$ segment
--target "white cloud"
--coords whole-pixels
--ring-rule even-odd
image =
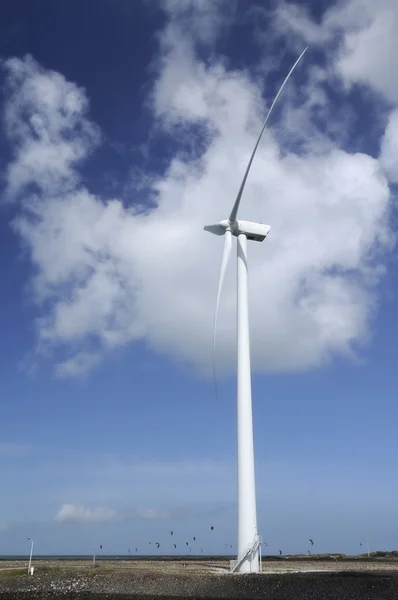
[[[112,522],[118,519],[118,514],[114,509],[103,507],[90,508],[82,505],[68,504],[63,504],[59,510],[55,518],[58,522],[76,522],[95,523]]]
[[[377,3],[372,0],[349,0],[332,3],[319,22],[312,19],[306,7],[296,2],[284,2],[277,4],[274,16],[279,34],[283,34],[290,44],[296,45],[304,41],[311,46],[322,46],[325,50],[328,61],[349,88],[354,82],[369,85],[389,101],[394,103],[398,103],[398,71],[396,67],[396,58],[398,51],[398,41],[396,35],[398,20],[398,6],[395,0],[381,0]],[[337,43],[339,47],[337,54],[333,50],[333,46]]]
[[[193,38],[203,43],[212,43],[217,36],[221,27],[225,28],[236,9],[236,0],[166,0],[163,4],[162,8],[174,22],[178,22],[180,27]]]
[[[387,120],[386,130],[381,142],[380,162],[389,181],[395,183],[398,177],[397,172],[398,163],[396,158],[398,146],[397,108],[398,102],[398,71],[397,67],[398,41],[396,34],[398,23],[398,4],[393,0],[382,0],[376,3],[371,0],[350,0],[346,2],[338,2],[326,10],[320,22],[314,22],[305,7],[295,3],[282,3],[277,6],[275,13],[275,20],[281,30],[294,45],[302,44],[303,40],[312,45],[321,45],[325,47],[329,65],[329,77],[337,74],[348,89],[359,83],[376,92],[387,103],[394,107]],[[385,119],[387,112],[385,106],[381,105],[378,110],[378,118]],[[371,114],[369,114],[368,129],[372,127]],[[337,44],[339,50],[335,53],[332,47]]]
[[[60,364],[56,366],[55,372],[58,377],[63,378],[79,376],[83,375],[92,370],[100,361],[100,357],[95,354],[91,354],[87,352],[79,352],[71,358],[65,360]]]
[[[300,41],[304,39],[306,43],[310,45],[323,44],[330,40],[330,33],[327,28],[313,21],[306,6],[301,4],[290,2],[281,2],[276,5],[274,16],[277,33],[291,38],[293,33],[295,43],[297,37]]]
[[[59,522],[99,523],[122,521],[134,519],[145,520],[160,520],[169,518],[171,514],[170,510],[158,507],[148,507],[125,510],[123,511],[105,507],[100,507],[90,508],[80,504],[63,504],[55,516],[55,520]]]
[[[167,519],[170,515],[169,511],[163,509],[155,508],[145,508],[143,509],[139,509],[135,511],[134,515],[136,518],[153,520],[160,519]]]
[[[381,93],[390,101],[396,103],[398,102],[398,75],[396,67],[396,58],[398,51],[398,41],[396,35],[396,31],[398,23],[398,4],[393,0],[382,0],[376,4],[371,0],[351,0],[346,3],[340,3],[328,13],[325,21],[326,27],[344,31],[344,35],[341,53],[337,63],[337,69],[348,84],[359,82],[371,85],[376,90]]]
[[[388,178],[391,182],[398,183],[398,108],[390,114],[384,136],[383,135],[381,146],[380,161],[385,171]]]
[[[7,80],[8,100],[5,107],[4,116],[5,131],[12,142],[15,156],[8,169],[7,176],[7,190],[9,198],[13,198],[24,191],[26,187],[33,184],[39,188],[42,193],[58,195],[68,189],[73,189],[80,177],[74,167],[94,148],[99,141],[98,129],[85,118],[88,102],[84,91],[58,73],[42,69],[32,57],[28,56],[23,60],[14,58],[3,62],[3,67],[8,75]]]
[[[56,367],[59,376],[78,375],[98,364],[107,351],[141,338],[156,350],[193,365],[200,371],[209,372],[211,357],[211,329],[222,240],[202,231],[203,225],[227,217],[265,112],[260,89],[246,72],[228,71],[221,60],[206,65],[196,56],[194,40],[185,34],[178,20],[172,21],[163,34],[163,56],[151,99],[159,127],[184,129],[189,138],[194,124],[204,141],[204,151],[195,161],[182,151],[174,157],[165,173],[150,182],[157,206],[143,215],[116,199],[104,203],[80,184],[76,165],[95,145],[99,136],[87,117],[87,100],[83,91],[56,74],[43,71],[31,60],[14,59],[8,68],[12,95],[6,106],[6,122],[12,120],[13,104],[31,115],[41,114],[39,133],[34,136],[36,151],[44,160],[25,169],[25,154],[18,150],[8,172],[8,184],[13,193],[25,189],[27,177],[38,184],[40,192],[23,198],[21,215],[13,224],[29,249],[35,269],[32,283],[35,299],[43,310],[37,325],[40,351],[47,352],[55,346],[65,354]],[[367,341],[377,299],[377,284],[383,273],[383,252],[390,250],[393,239],[388,224],[390,192],[379,161],[363,153],[351,154],[336,146],[327,133],[315,129],[297,108],[294,78],[285,99],[282,124],[265,135],[252,169],[242,203],[241,218],[257,220],[261,217],[273,227],[265,244],[249,244],[253,360],[256,370],[306,369],[323,364],[337,355],[353,356],[358,345]],[[232,368],[235,342],[235,283],[230,269],[222,299],[218,338],[219,369]],[[322,77],[313,73],[305,91],[307,110],[328,104],[320,85]],[[18,149],[32,144],[32,127],[23,121],[18,130]],[[306,151],[301,154],[282,144],[284,127]],[[36,86],[37,72],[50,100],[43,103],[41,96],[25,93]],[[52,177],[52,151],[61,146],[61,165]],[[68,97],[74,98],[72,111],[64,110]],[[40,153],[51,140],[51,154]]]

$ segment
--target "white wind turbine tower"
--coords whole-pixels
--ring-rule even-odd
[[[261,567],[261,558],[260,553],[261,539],[257,531],[253,434],[249,329],[248,298],[247,240],[262,242],[271,229],[268,225],[236,219],[242,195],[250,168],[263,133],[271,113],[286,83],[307,49],[307,47],[296,61],[283,82],[269,110],[245,172],[238,194],[229,217],[217,224],[203,227],[205,230],[217,235],[224,235],[224,245],[219,278],[214,324],[213,352],[215,357],[216,329],[220,297],[224,278],[232,247],[232,235],[237,236],[237,407],[238,473],[238,557],[231,565],[231,570],[242,573],[259,572]]]

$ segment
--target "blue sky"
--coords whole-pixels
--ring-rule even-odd
[[[196,1],[55,3],[45,0],[38,6],[21,0],[0,8],[1,104],[0,337],[0,471],[1,477],[0,554],[25,553],[33,536],[37,553],[89,553],[101,543],[106,553],[150,553],[158,540],[160,553],[181,552],[191,540],[193,552],[224,553],[226,544],[236,548],[235,270],[231,261],[221,301],[217,352],[220,398],[214,396],[212,377],[212,325],[221,248],[220,239],[203,232],[203,226],[227,217],[266,111],[291,64],[306,45],[310,48],[284,92],[256,156],[242,202],[241,217],[270,223],[272,230],[264,244],[249,244],[254,420],[259,530],[272,553],[307,552],[312,537],[319,552],[358,552],[368,536],[371,549],[396,549],[398,487],[395,476],[396,434],[396,306],[395,201],[398,178],[398,82],[396,29],[398,9],[393,1],[304,2]]]

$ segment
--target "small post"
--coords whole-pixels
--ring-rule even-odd
[[[26,538],[30,541],[31,541],[31,545],[29,561],[28,568],[28,575],[31,571],[31,566],[33,550],[34,540],[29,537]]]

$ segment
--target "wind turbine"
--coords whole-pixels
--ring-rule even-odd
[[[231,563],[231,570],[243,573],[261,571],[261,539],[257,531],[253,431],[249,329],[248,297],[247,240],[262,242],[272,228],[268,225],[236,219],[245,184],[257,149],[271,113],[285,85],[307,49],[306,47],[290,70],[282,84],[269,110],[248,164],[229,218],[213,225],[204,226],[205,230],[217,235],[224,235],[224,246],[221,263],[217,294],[214,322],[213,345],[213,358],[215,362],[216,330],[220,298],[225,274],[232,248],[232,236],[237,237],[237,425],[238,455],[238,558]]]

